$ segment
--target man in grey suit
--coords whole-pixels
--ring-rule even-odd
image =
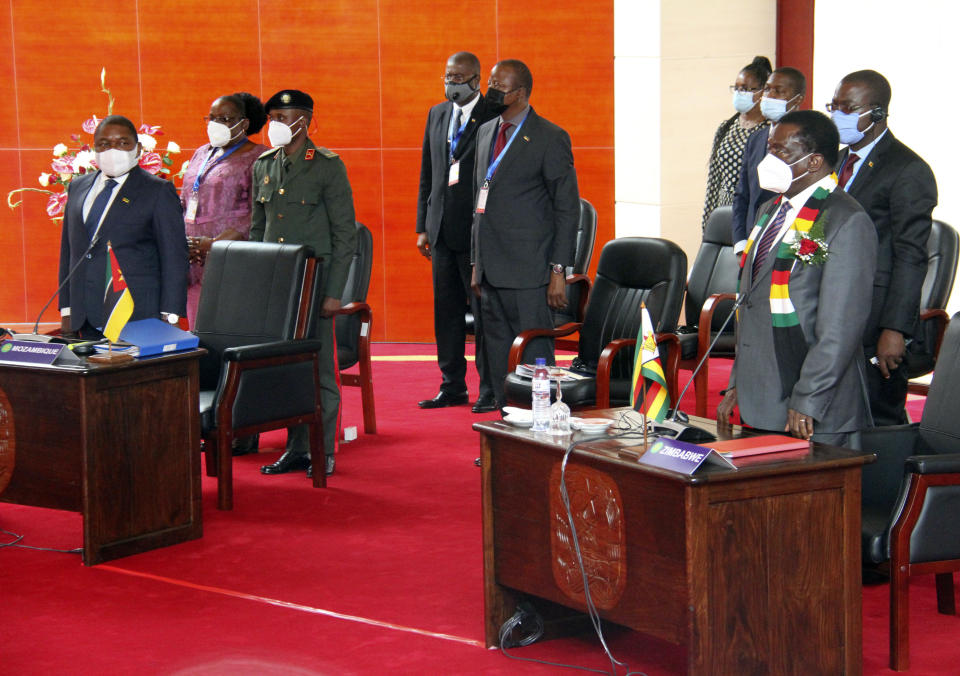
[[[503,60],[493,68],[488,83],[487,104],[501,114],[483,125],[478,132],[474,179],[476,199],[472,229],[472,288],[480,296],[485,338],[484,351],[498,408],[506,405],[503,384],[507,371],[510,346],[517,334],[527,329],[552,327],[551,310],[566,307],[564,267],[572,263],[579,212],[579,196],[569,134],[537,114],[528,103],[533,84],[531,72],[521,60]],[[527,349],[529,360],[541,355],[553,364],[553,344],[545,339]]]
[[[871,424],[865,379],[861,340],[870,310],[878,240],[872,222],[857,202],[838,187],[832,173],[838,153],[839,137],[828,116],[810,110],[786,114],[770,134],[767,156],[758,167],[761,186],[779,195],[763,207],[742,259],[739,291],[745,299],[739,313],[736,357],[725,396],[718,409],[718,421],[727,422],[734,406],[739,405],[742,422],[759,429],[837,445],[857,444],[857,432]]]

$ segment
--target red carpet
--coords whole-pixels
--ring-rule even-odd
[[[276,458],[276,450],[235,459],[235,511],[215,510],[215,481],[204,478],[204,537],[200,540],[89,568],[82,567],[78,555],[0,547],[0,674],[96,673],[205,674],[268,674],[273,673],[376,674],[557,674],[559,668],[516,662],[482,648],[482,610],[479,472],[473,465],[479,445],[470,423],[492,416],[471,415],[468,406],[430,412],[417,409],[415,401],[434,395],[439,379],[434,361],[378,361],[374,365],[379,435],[363,434],[358,390],[346,390],[343,425],[359,427],[359,440],[342,446],[328,489],[314,489],[302,475],[262,477],[257,467]],[[960,619],[936,614],[932,578],[916,582],[912,599],[912,674],[953,674],[960,659]],[[80,515],[0,503],[0,528],[25,535],[23,544],[64,549],[81,546]],[[607,634],[615,656],[651,676],[683,673],[683,653],[673,646],[612,626]],[[864,587],[864,673],[887,673],[887,585]],[[520,655],[602,669],[609,666],[595,637],[587,635],[514,650]],[[432,345],[375,345],[375,355],[434,355]],[[728,363],[718,359],[711,367],[715,391],[725,384]],[[262,445],[282,447],[283,433],[267,434]],[[922,402],[911,403],[917,417]]]

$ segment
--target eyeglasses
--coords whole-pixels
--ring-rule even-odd
[[[203,119],[205,123],[214,122],[224,124],[228,126],[233,126],[233,122],[234,123],[245,118],[241,117],[235,117],[213,116],[205,116]]]
[[[829,112],[839,111],[847,114],[855,112],[862,109],[864,105],[850,105],[845,102],[830,102],[825,105],[825,109]]]
[[[753,93],[760,91],[760,87],[749,88],[744,86],[730,85],[728,89],[732,92],[744,93],[748,92]]]

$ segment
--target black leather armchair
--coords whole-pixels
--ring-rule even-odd
[[[690,271],[685,302],[685,325],[677,329],[681,347],[680,368],[693,370],[706,355],[709,347],[729,314],[736,299],[737,280],[739,275],[739,257],[733,253],[732,230],[732,207],[724,206],[713,210],[704,230],[702,243]],[[694,380],[696,415],[706,417],[709,380],[709,358],[734,358],[736,344],[735,319],[731,319],[717,343]]]
[[[952,573],[960,569],[960,414],[960,312],[950,322],[941,347],[939,365],[934,375],[921,422],[907,425],[867,429],[863,433],[863,449],[877,453],[877,462],[864,466],[862,484],[862,539],[864,564],[888,570],[891,578],[890,667],[896,671],[909,668],[909,579],[912,575],[935,574],[939,613],[956,614]]]
[[[942,221],[934,220],[927,243],[928,259],[927,270],[921,293],[921,311],[917,331],[905,354],[903,367],[907,370],[909,379],[918,378],[932,372],[935,366],[939,349],[949,318],[944,309],[949,299],[955,279],[960,241],[957,231]],[[919,394],[926,394],[929,388],[925,383],[909,383],[908,391]]]
[[[532,340],[545,337],[558,338],[580,332],[573,367],[594,376],[563,384],[563,399],[572,408],[605,407],[629,404],[635,342],[641,326],[641,304],[645,304],[654,323],[671,400],[676,399],[676,363],[679,345],[673,333],[680,312],[686,278],[686,255],[675,243],[662,239],[634,237],[611,240],[603,247],[594,284],[588,301],[583,322],[569,323],[559,328],[525,331],[516,338],[511,350],[505,388],[507,400],[527,407],[531,399],[531,380],[514,373],[516,365],[524,362],[524,351]]]
[[[318,365],[319,340],[301,340],[310,310],[319,301],[310,291],[320,270],[309,246],[238,241],[215,242],[207,258],[194,333],[208,353],[201,361],[199,403],[208,474],[218,477],[218,509],[233,509],[231,440],[251,434],[301,424],[310,424],[310,442],[312,457],[322,457]],[[314,472],[314,486],[326,486],[325,472]]]

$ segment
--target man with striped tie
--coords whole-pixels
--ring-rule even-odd
[[[762,207],[742,257],[739,291],[745,298],[739,312],[736,358],[726,394],[718,409],[718,420],[726,422],[735,406],[739,406],[742,422],[754,428],[837,445],[857,446],[859,430],[871,424],[865,379],[861,340],[869,313],[878,241],[871,219],[854,199],[838,188],[833,173],[839,146],[838,132],[828,117],[812,110],[788,113],[770,135],[767,155],[758,167],[760,185],[778,195]]]

